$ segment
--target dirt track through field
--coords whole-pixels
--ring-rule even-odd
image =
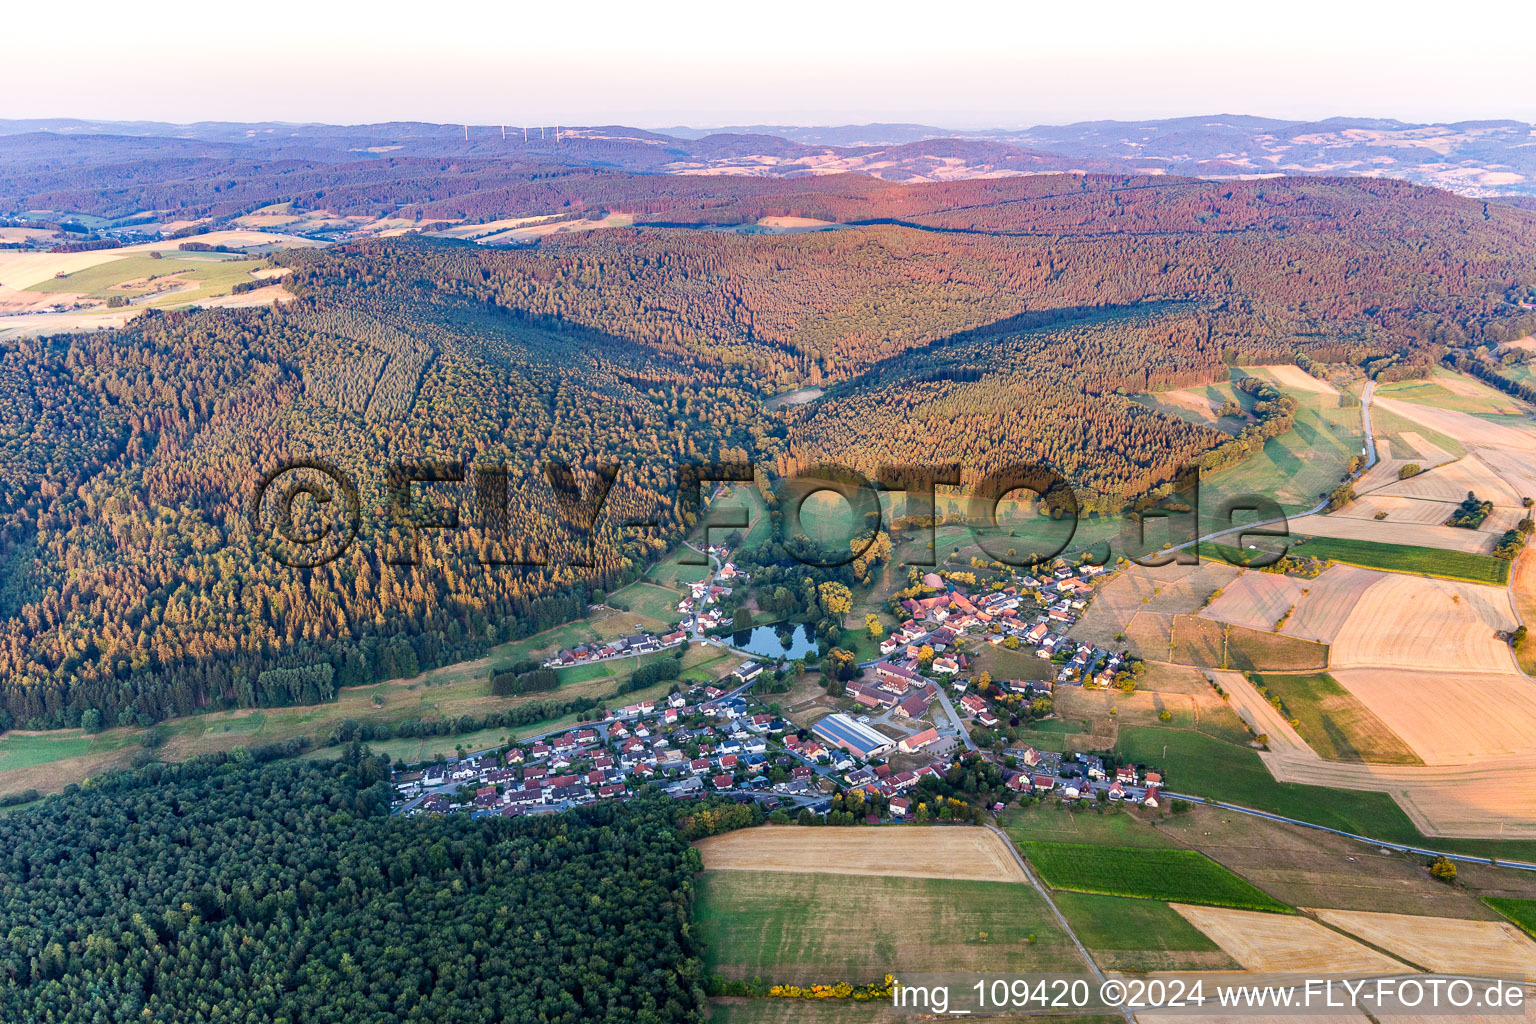
[[[1214,941],[1250,972],[1290,972],[1334,975],[1357,973],[1407,973],[1405,965],[1335,932],[1306,917],[1177,904],[1170,904],[1174,910]]]
[[[1432,971],[1439,972],[1536,980],[1536,945],[1515,926],[1507,922],[1477,921],[1358,911],[1318,910],[1312,912],[1326,922]]]
[[[988,881],[1026,882],[1025,876],[1003,840],[990,830],[976,827],[835,827],[761,826],[707,838],[696,844],[707,870],[743,870],[961,879]]]

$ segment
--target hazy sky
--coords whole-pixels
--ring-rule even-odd
[[[87,0],[62,12],[44,3],[19,4],[4,16],[6,36],[28,44],[3,47],[7,81],[0,117],[69,116],[122,119],[358,122],[403,119],[469,123],[690,125],[915,121],[969,127],[1226,112],[1307,118],[1339,114],[1430,120],[1507,117],[1536,122],[1536,62],[1519,51],[1528,8],[1510,3],[1388,6],[1302,0],[1281,6],[1222,2],[1052,4],[838,3],[830,2],[623,4],[564,2],[349,4],[344,10],[317,3],[224,4],[171,0],[145,5]]]

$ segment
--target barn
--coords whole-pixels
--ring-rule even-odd
[[[812,728],[813,734],[829,744],[845,750],[863,759],[873,758],[889,752],[895,747],[893,741],[884,735],[844,714],[836,713],[818,720]]]

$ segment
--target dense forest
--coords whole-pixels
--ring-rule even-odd
[[[754,182],[586,171],[520,178],[518,188],[593,188],[582,203],[641,197],[674,222],[794,212],[844,221],[840,230],[777,237],[647,226],[548,237],[535,246],[503,250],[422,238],[378,239],[278,254],[293,301],[272,308],[146,314],[119,332],[0,342],[0,728],[146,723],[212,706],[274,705],[328,700],[338,687],[412,674],[582,615],[592,592],[620,587],[677,542],[690,523],[677,491],[680,464],[752,462],[778,476],[830,459],[867,471],[887,462],[961,460],[971,479],[1008,461],[1043,461],[1065,473],[1089,510],[1112,510],[1168,483],[1184,463],[1227,464],[1290,423],[1280,414],[1239,440],[1132,403],[1131,394],[1225,379],[1230,365],[1307,360],[1354,362],[1379,375],[1420,373],[1450,348],[1523,336],[1536,316],[1508,298],[1529,288],[1536,217],[1395,183],[1311,179],[1224,183],[1062,175],[904,186],[851,176]],[[297,458],[329,461],[358,485],[358,538],[334,562],[295,569],[273,559],[251,513],[262,476]],[[388,466],[429,461],[460,481],[391,489]],[[765,398],[805,384],[829,389],[819,404],[768,412]],[[449,504],[461,511],[458,530],[419,529]]]
[[[433,1022],[544,1021],[561,1024],[598,1020],[652,1024],[703,1021],[699,966],[686,930],[697,858],[687,840],[707,831],[664,796],[596,805],[559,816],[471,821],[468,815],[391,817],[386,763],[354,747],[338,762],[283,762],[262,766],[222,756],[116,774],[0,821],[0,1018],[10,1021],[126,1022]]]

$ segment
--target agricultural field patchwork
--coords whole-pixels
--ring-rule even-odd
[[[1323,921],[1424,970],[1450,974],[1470,974],[1536,981],[1536,943],[1510,922],[1430,918],[1390,913],[1317,909],[1313,913]]]
[[[1407,968],[1404,964],[1337,933],[1308,918],[1292,915],[1284,916],[1221,908],[1176,904],[1173,909],[1188,922],[1216,943],[1246,970],[1256,972],[1338,974],[1372,973],[1385,974],[1405,973]]]
[[[1258,677],[1268,696],[1280,699],[1285,713],[1297,722],[1297,731],[1320,756],[1328,760],[1386,764],[1423,764],[1422,759],[1363,703],[1328,673],[1302,674],[1267,673]]]
[[[1211,970],[1235,970],[1240,965],[1215,942],[1184,919],[1167,904],[1153,900],[1062,891],[1053,895],[1054,902],[1100,965],[1107,970],[1128,971]]]

